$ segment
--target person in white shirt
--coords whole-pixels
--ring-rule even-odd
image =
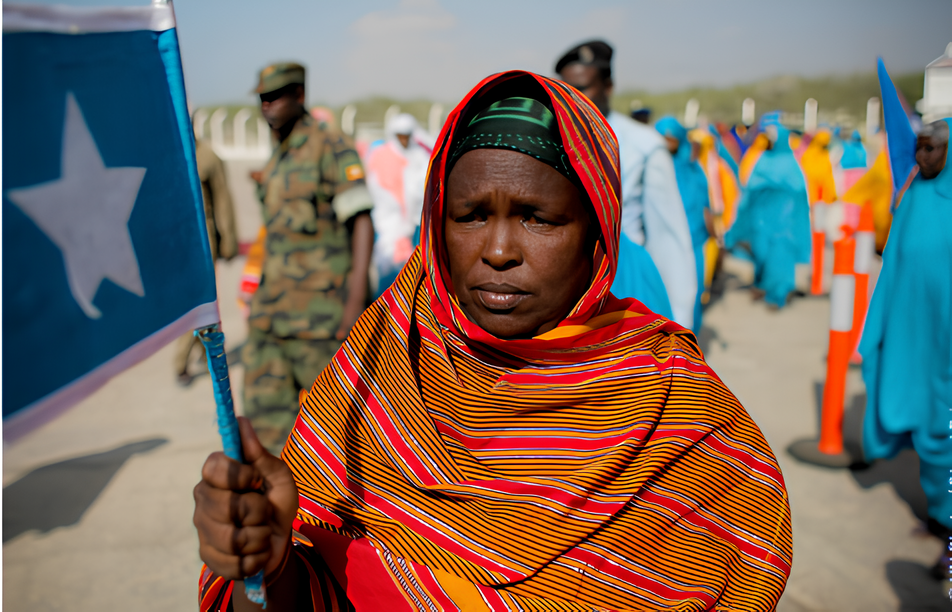
[[[698,290],[693,249],[688,222],[679,193],[672,159],[661,136],[652,128],[610,109],[609,101],[613,86],[611,71],[612,48],[605,42],[596,40],[581,44],[568,51],[557,63],[555,70],[563,81],[571,85],[587,96],[606,118],[618,139],[621,169],[622,205],[622,234],[631,244],[621,245],[618,276],[612,290],[619,297],[634,297],[660,314],[671,317],[682,326],[690,329],[693,325],[695,299]],[[660,301],[653,279],[660,275],[671,313],[665,312],[655,304]],[[652,261],[656,269],[649,269]],[[643,250],[651,257],[644,257]]]
[[[417,234],[422,212],[425,180],[432,144],[428,135],[420,128],[412,115],[404,113],[393,117],[385,128],[386,141],[370,150],[365,164],[368,188],[374,201],[373,222],[377,233],[374,246],[373,260],[378,276],[377,296],[388,288],[411,255],[417,243]]]

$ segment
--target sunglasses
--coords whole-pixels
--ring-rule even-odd
[[[271,103],[290,93],[284,88],[282,88],[277,90],[270,92],[259,94],[260,101],[263,103]]]

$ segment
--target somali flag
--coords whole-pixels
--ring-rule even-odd
[[[899,194],[916,166],[915,155],[917,138],[910,121],[910,113],[901,94],[894,85],[886,69],[882,58],[878,58],[877,69],[880,86],[885,129],[887,140],[887,149],[894,186],[894,193]],[[892,208],[898,203],[894,202]]]
[[[143,359],[183,333],[219,321],[216,291],[172,7],[167,4],[130,8],[84,9],[3,4],[2,269],[3,311],[2,407],[4,440],[13,440],[83,399],[114,375]]]

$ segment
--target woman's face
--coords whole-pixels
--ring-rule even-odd
[[[917,139],[915,158],[921,175],[923,179],[934,179],[945,167],[948,145],[947,141],[936,145],[932,137],[919,135]]]
[[[445,239],[452,283],[459,303],[469,318],[489,333],[501,338],[531,337],[554,328],[575,305],[590,285],[596,231],[578,190],[568,179],[547,164],[519,152],[497,149],[478,149],[464,154],[451,171],[446,188]]]

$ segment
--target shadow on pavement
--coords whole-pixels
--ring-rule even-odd
[[[912,449],[905,449],[890,460],[877,460],[870,464],[859,462],[849,469],[852,478],[865,490],[881,484],[889,484],[901,500],[908,505],[916,517],[925,524],[928,520],[927,499],[919,482],[919,458]],[[908,560],[892,560],[886,563],[886,576],[901,603],[900,612],[923,612],[937,610],[952,611],[952,605],[943,592],[946,584],[936,581],[930,574],[930,568]],[[848,400],[843,420],[843,447],[858,459],[862,458],[862,433],[866,402],[866,394],[858,394]],[[816,382],[814,386],[818,432],[822,410],[823,382]]]
[[[900,601],[899,612],[916,612],[947,611],[952,610],[952,604],[943,592],[948,584],[940,582],[931,577],[929,568],[914,562],[905,560],[892,560],[886,563],[886,575],[889,582]]]
[[[714,275],[709,292],[708,302],[702,308],[702,314],[723,298],[726,292],[736,290],[744,284],[735,273],[720,267]],[[716,343],[723,349],[727,349],[727,344],[720,336],[716,330],[703,325],[697,335],[699,345],[703,354],[707,354],[712,344]]]
[[[168,442],[165,438],[157,438],[128,444],[106,452],[70,459],[38,468],[3,489],[3,538],[4,543],[29,530],[38,530],[45,533],[55,528],[76,524],[117,472],[132,455],[147,452]]]
[[[745,287],[745,283],[733,269],[737,265],[734,263],[727,264],[726,261],[730,256],[725,254],[725,259],[720,262],[711,282],[708,302],[703,306],[704,310],[708,309],[722,299],[727,292],[737,290]]]
[[[890,460],[877,460],[872,463],[851,468],[851,476],[865,490],[884,483],[889,484],[897,495],[923,524],[928,523],[927,500],[919,482],[919,458],[912,449],[905,449]],[[952,604],[943,593],[944,585],[930,576],[930,568],[908,560],[892,560],[886,563],[886,576],[901,603],[900,612],[923,612],[937,610],[952,611]],[[862,426],[867,397],[863,394],[854,397],[844,416],[844,446],[854,446],[861,453]],[[922,537],[930,537],[924,531]]]
[[[899,497],[908,505],[919,520],[926,522],[928,517],[927,512],[927,499],[921,487],[919,479],[919,458],[912,449],[905,449],[890,460],[879,460],[864,469],[857,469],[851,470],[852,477],[862,488],[867,489],[882,483],[889,483]]]
[[[921,487],[919,479],[919,458],[912,449],[905,449],[889,460],[877,460],[872,463],[854,466],[851,470],[851,474],[856,482],[864,489],[868,489],[878,484],[888,483],[892,486],[898,497],[908,505],[916,517],[923,522],[927,521],[927,499]],[[862,431],[866,400],[865,393],[852,397],[852,402],[844,415],[844,445],[849,447],[858,457],[862,457]],[[822,385],[820,385],[820,393],[822,396]]]
[[[863,462],[862,439],[863,422],[865,411],[866,398],[865,394],[858,394],[847,400],[847,404],[844,411],[843,420],[843,447],[855,460],[856,468],[866,467]],[[823,381],[815,381],[814,386],[814,394],[816,421],[815,430],[818,439],[821,429],[824,386]]]
[[[715,329],[703,325],[698,335],[698,343],[703,354],[707,354],[711,346],[716,343],[718,345],[724,350],[728,348],[727,344]]]

